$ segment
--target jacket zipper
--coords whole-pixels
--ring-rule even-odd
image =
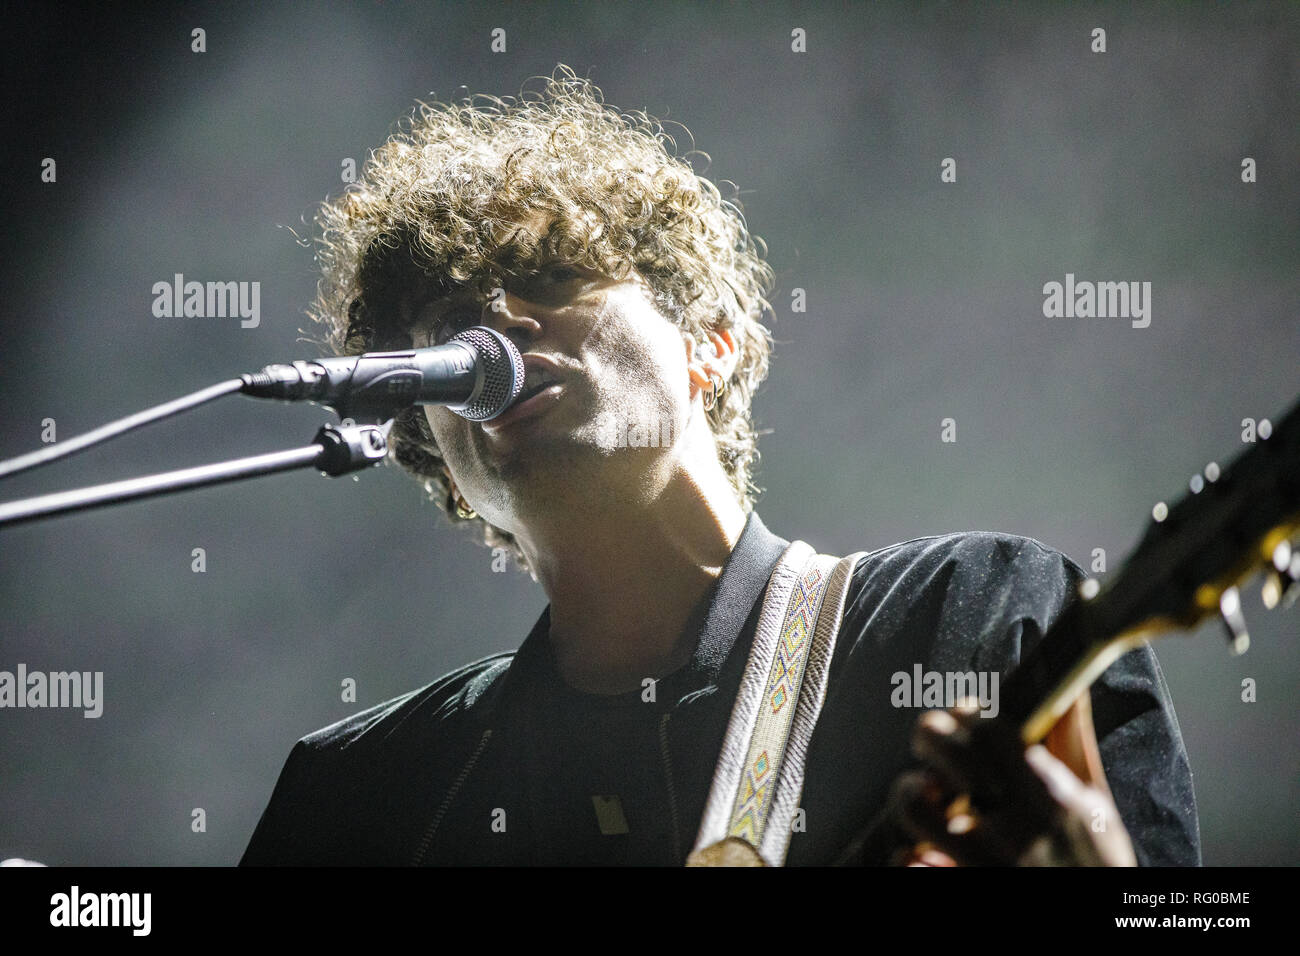
[[[452,784],[422,837],[411,865],[416,866],[421,865],[430,847],[439,826],[451,803],[469,775],[492,735],[492,729],[487,729],[483,733],[475,750]]]
[[[682,851],[676,795],[671,765],[671,757],[667,730],[672,711],[664,713],[660,723],[660,734],[661,756],[667,784],[673,834],[673,846],[675,858],[680,863],[685,861]]]

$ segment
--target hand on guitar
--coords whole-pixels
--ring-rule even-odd
[[[1012,727],[1002,721],[983,719],[972,709],[955,708],[947,711],[929,711],[920,717],[913,739],[913,750],[925,768],[899,776],[891,796],[891,810],[897,824],[917,843],[894,860],[905,865],[1136,866],[1134,850],[1101,774],[1100,786],[1085,782],[1041,743],[1026,750]],[[1086,732],[1091,734],[1091,720],[1088,716]],[[1077,721],[1070,732],[1079,733]]]

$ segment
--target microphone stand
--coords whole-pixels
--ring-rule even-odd
[[[301,468],[315,467],[333,478],[379,464],[387,454],[391,419],[382,424],[324,425],[318,430],[311,445],[275,452],[97,485],[0,504],[0,527],[29,522],[57,515],[89,509],[129,500],[151,497]]]
[[[455,335],[447,344],[431,348],[367,354],[272,365],[255,374],[241,376],[113,422],[63,443],[0,462],[0,479],[52,463],[149,424],[231,394],[286,401],[306,400],[329,407],[343,417],[340,425],[322,425],[309,446],[108,483],[0,504],[0,528],[56,515],[299,468],[314,467],[333,478],[378,464],[387,456],[389,435],[396,413],[412,404],[466,402],[451,407],[475,422],[499,413],[517,397],[525,376],[523,360],[511,340],[489,328],[477,326]]]

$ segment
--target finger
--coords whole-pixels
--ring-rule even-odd
[[[959,864],[950,856],[932,847],[920,847],[916,862],[910,865],[932,867],[954,867]]]
[[[1086,864],[1136,866],[1136,857],[1126,830],[1112,799],[1104,792],[1081,781],[1070,768],[1040,744],[1026,751],[1026,761],[1043,782],[1057,803],[1057,813],[1053,824],[1055,839],[1037,848],[1042,852],[1035,854],[1033,844],[1025,852],[1035,864],[1045,857],[1050,861],[1059,855],[1058,846],[1066,847],[1066,857],[1074,866],[1081,862]]]
[[[1026,762],[1018,740],[1008,743],[1006,734],[998,733],[977,717],[972,718],[935,710],[922,716],[914,743],[917,754],[933,768],[954,802],[943,807],[944,827],[951,836],[979,829],[965,844],[999,857],[1001,862],[1013,861],[1035,837],[1054,826],[1060,820],[1060,808],[1046,785]],[[913,815],[910,821],[931,835],[936,832],[936,819]]]
[[[1100,833],[1105,834],[1108,828],[1103,804],[1111,803],[1100,792],[1080,781],[1069,768],[1040,744],[1026,750],[1025,760],[1056,802],[1053,820],[1038,836],[1026,844],[1018,862],[1022,866],[1057,866],[1104,865],[1122,851],[1122,840],[1103,836],[1096,839],[1090,828],[1101,822]]]
[[[929,843],[921,842],[906,850],[897,861],[897,865],[909,867],[954,867],[959,864],[951,857],[935,848]]]
[[[992,828],[984,825],[972,812],[949,813],[949,808],[954,802],[954,794],[947,790],[936,775],[924,771],[907,773],[900,776],[894,787],[895,814],[900,826],[917,841],[921,841],[962,865],[1008,865],[1016,859],[1015,849]]]
[[[1007,811],[1011,830],[1038,827],[1051,818],[1055,802],[1044,783],[1025,761],[1023,745],[1010,726],[984,720],[970,713],[958,714],[942,711],[932,711],[922,716],[914,737],[914,749],[918,756],[936,769],[952,789],[971,794],[973,802],[987,817]]]
[[[957,751],[969,741],[969,733],[954,715],[947,711],[933,710],[924,713],[919,717],[913,730],[912,743],[913,752],[918,758],[935,762],[937,770],[954,784],[954,789],[965,789],[961,785],[968,782],[968,767]]]
[[[949,711],[937,710],[921,714],[913,734],[912,745],[914,754],[933,768],[943,779],[945,785],[955,792],[967,792],[975,789],[974,784],[982,775],[979,765],[980,757],[971,751],[971,735],[967,724]]]
[[[1085,809],[1093,802],[1090,798],[1091,791],[1068,767],[1041,744],[1036,744],[1025,751],[1025,761],[1042,782],[1055,802],[1063,806]]]

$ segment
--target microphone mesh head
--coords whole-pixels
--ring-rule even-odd
[[[450,341],[463,342],[478,351],[483,375],[482,384],[475,397],[464,406],[449,408],[461,416],[473,421],[488,421],[500,415],[513,404],[522,389],[525,373],[521,355],[512,342],[504,336],[487,327],[475,326],[452,337]]]

